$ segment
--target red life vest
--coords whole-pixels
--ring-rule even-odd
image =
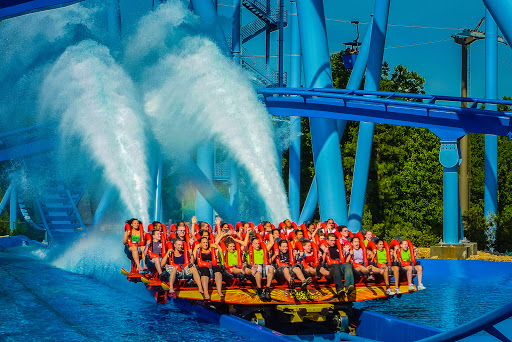
[[[125,231],[130,231],[130,234],[128,238],[128,246],[131,247],[142,247],[146,244],[144,242],[145,235],[143,227],[143,225],[139,223],[139,230],[140,238],[140,242],[132,242],[131,236],[132,228],[127,222],[125,225]]]
[[[258,234],[256,234],[258,239],[259,239],[261,248],[263,251],[264,265],[269,265],[268,254],[268,252],[266,246],[263,241],[260,235]],[[251,242],[248,249],[249,259],[250,260],[248,260],[252,267],[256,266],[255,265],[254,258],[254,250]]]
[[[304,268],[315,267],[319,264],[318,249],[317,245],[313,242],[311,242],[312,248],[312,255],[308,256],[305,257],[301,262]],[[297,242],[297,246],[300,252],[304,252],[303,246],[301,242]]]
[[[182,265],[178,264],[175,263],[175,252],[173,252],[169,254],[170,256],[170,264],[176,268],[177,270],[181,272],[182,270]],[[189,254],[187,248],[185,247],[183,252],[184,256],[184,264],[185,266],[189,264]]]
[[[327,241],[323,240],[322,239],[321,244],[327,246],[328,249],[326,255],[326,263],[330,265],[334,264],[338,264],[345,263],[345,261],[343,249],[339,240],[336,240],[336,246],[338,250],[339,258],[339,260],[338,260],[331,258],[330,254],[330,250]]]
[[[285,266],[292,266],[295,264],[293,254],[293,250],[291,247],[289,242],[287,240],[288,246],[288,250],[290,263],[289,265],[283,262],[281,262],[280,257],[280,253],[281,253],[279,248],[277,242],[274,243],[274,253],[277,253],[276,261],[276,265],[277,263],[278,267]]]
[[[210,265],[208,261],[203,261],[202,258],[202,249],[201,247],[197,249],[197,256],[196,254],[197,265],[200,267],[210,267]],[[217,266],[218,264],[218,258],[215,247],[211,247],[209,248],[212,258],[212,266]]]
[[[391,241],[389,248],[392,249],[398,244],[398,248],[396,252],[397,261],[400,265],[401,266],[415,266],[416,264],[416,260],[414,254],[414,247],[410,241],[411,240],[405,240],[408,244],[411,257],[411,261],[403,261],[401,254],[402,252],[400,244],[396,239],[395,239]]]
[[[224,242],[221,242],[220,245],[222,252],[223,257],[224,265],[226,269],[229,273],[232,273],[231,268],[234,266],[229,265],[228,260],[228,252],[227,247]],[[237,254],[238,268],[241,269],[243,265],[242,260],[241,248],[239,243],[235,243],[235,250]]]

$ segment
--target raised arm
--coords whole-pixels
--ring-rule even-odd
[[[215,231],[216,229],[216,233],[218,236],[221,232],[221,227],[220,222],[221,224],[221,219],[218,215],[215,220],[216,227]]]
[[[274,244],[274,238],[272,234],[270,234],[270,237],[268,243],[266,245],[268,251],[270,251]]]

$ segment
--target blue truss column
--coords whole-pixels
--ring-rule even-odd
[[[439,157],[439,161],[443,167],[443,242],[449,244],[455,244],[459,243],[459,216],[458,167],[460,164],[460,152],[458,146],[459,144],[457,140],[441,140],[441,145]]]
[[[3,212],[7,204],[10,199],[11,193],[13,186],[14,185],[10,184],[5,193],[0,203],[0,216]]]
[[[238,189],[238,169],[236,163],[232,160],[230,167],[230,205],[234,208],[236,209],[238,205],[237,201]]]
[[[221,26],[218,22],[216,6],[212,1],[198,0],[191,0],[190,4],[191,4],[194,11],[201,19],[204,26],[210,29],[213,33],[212,35],[215,39],[221,48],[226,54],[230,54],[230,50],[227,44],[225,35]]]
[[[240,52],[241,54],[240,39],[241,35],[240,31],[241,25],[240,21],[241,9],[241,0],[233,0],[233,7],[232,16],[233,20],[232,27],[232,53],[233,59],[237,65],[240,63]]]
[[[204,174],[208,179],[211,183],[213,181],[214,171],[214,150],[211,144],[205,142],[198,147],[197,152],[197,164],[199,168]],[[196,194],[196,215],[199,221],[205,221],[211,224],[213,221],[213,209],[206,199],[202,196],[199,190]]]
[[[155,209],[154,220],[156,220],[160,221],[162,216],[162,161],[161,156],[158,161],[157,170],[155,196]]]
[[[336,120],[316,118],[310,118],[310,124],[313,153],[319,198],[320,215],[322,220],[332,218],[341,223],[347,222],[347,210],[341,154]],[[332,88],[332,77],[326,31],[324,9],[322,0],[297,0],[297,8],[302,50],[304,61],[304,74],[307,87],[322,88]]]
[[[241,0],[233,0],[233,10],[232,15],[233,19],[232,28],[232,53],[233,59],[236,64],[240,64],[241,46],[240,40],[241,38],[241,34],[240,30],[241,26]],[[230,166],[230,205],[236,209],[238,205],[237,201],[238,189],[238,171],[237,166],[233,160]]]
[[[100,224],[101,220],[104,215],[110,204],[111,200],[115,193],[115,189],[113,186],[109,185],[102,196],[93,217],[91,225],[93,227],[95,227]]]
[[[301,117],[290,117],[290,138],[291,144],[289,150],[289,183],[288,192],[291,220],[295,222],[299,222],[300,210],[300,194],[301,158]],[[300,36],[298,23],[296,1],[290,1],[291,9],[290,23],[291,29],[291,47],[290,70],[290,87],[297,88],[301,88],[301,74],[302,70],[301,63],[301,53]]]
[[[488,219],[497,214],[497,193],[498,149],[498,137],[495,135],[485,135],[485,177],[484,200],[484,214]],[[485,19],[485,33],[486,37],[485,41],[486,53],[485,61],[486,65],[485,74],[485,97],[489,99],[497,99],[497,89],[498,85],[497,81],[498,71],[497,63],[498,53],[498,29],[496,24],[490,13],[486,10]],[[498,106],[491,104],[486,104],[486,109],[492,110],[496,110]]]
[[[9,218],[10,224],[10,228],[11,232],[16,228],[17,218],[17,209],[18,203],[17,188],[16,184],[11,184],[12,186],[10,197],[10,220]]]
[[[371,34],[371,22],[365,36],[365,37],[355,64],[350,77],[347,87],[347,89],[356,90],[358,89],[362,81],[367,64],[370,46]],[[316,176],[315,176],[310,187],[307,197],[298,222],[310,221],[312,219],[318,203],[318,195],[316,183]],[[337,120],[338,132],[340,139],[342,138],[346,124],[346,120]]]
[[[361,122],[358,137],[351,194],[348,225],[349,229],[354,232],[361,228],[369,169],[374,129],[374,124],[367,122]],[[390,0],[376,0],[375,5],[375,12],[372,24],[371,39],[367,70],[365,82],[365,90],[375,91],[379,90],[380,86],[381,73],[389,10]]]
[[[109,0],[108,4],[107,13],[107,23],[109,43],[111,51],[115,54],[120,50],[121,36],[122,33],[121,28],[121,16],[120,9],[119,0]]]

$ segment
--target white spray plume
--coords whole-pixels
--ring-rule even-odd
[[[185,153],[193,149],[201,142],[214,140],[223,144],[229,151],[240,167],[245,168],[264,201],[271,219],[275,221],[282,220],[289,217],[289,210],[282,180],[277,169],[277,157],[272,124],[265,107],[259,100],[245,72],[228,58],[221,51],[210,39],[192,32],[190,28],[197,21],[188,18],[187,11],[179,1],[169,1],[147,17],[143,19],[135,37],[129,42],[127,51],[138,49],[137,56],[152,55],[151,49],[158,46],[160,58],[142,74],[145,109],[150,118],[156,137],[168,155],[176,157],[176,152]],[[155,23],[174,23],[175,29],[155,29]],[[146,32],[165,31],[167,36],[156,34],[154,38]],[[127,60],[128,65],[135,65],[134,61]],[[139,51],[145,47],[149,49],[145,52]],[[177,25],[184,25],[188,27],[181,28]]]
[[[63,143],[69,140],[78,138],[83,148],[88,151],[109,182],[117,187],[121,198],[129,213],[138,217],[147,222],[148,218],[149,192],[149,174],[146,155],[148,151],[143,122],[140,116],[141,110],[135,86],[130,78],[116,63],[109,53],[109,49],[89,40],[68,48],[52,67],[43,83],[40,94],[40,111],[45,117],[60,120],[59,127]],[[76,168],[81,166],[80,160],[76,160]]]

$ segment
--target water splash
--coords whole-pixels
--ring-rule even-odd
[[[147,165],[147,147],[143,121],[139,115],[142,111],[135,86],[130,78],[111,56],[107,48],[93,41],[88,40],[68,48],[52,67],[44,81],[40,94],[40,110],[44,117],[56,119],[60,122],[59,128],[64,146],[69,146],[68,142],[77,138],[82,147],[90,153],[97,165],[102,168],[104,175],[108,181],[116,186],[125,205],[130,213],[148,221],[149,190],[149,171]],[[81,167],[78,159],[76,167]]]
[[[120,272],[121,267],[130,268],[130,262],[123,252],[122,246],[121,242],[123,238],[120,230],[117,234],[110,232],[106,234],[98,231],[94,231],[74,242],[71,246],[64,251],[57,251],[50,249],[44,257],[54,266],[75,273],[87,275],[103,281],[112,283],[117,281],[122,282],[126,282],[126,278]]]
[[[246,169],[259,194],[264,199],[270,219],[277,221],[290,217],[283,183],[277,168],[277,156],[273,133],[272,123],[264,105],[259,101],[246,73],[225,56],[218,46],[205,36],[194,33],[196,20],[190,15],[181,2],[170,1],[142,20],[137,33],[130,41],[127,50],[127,65],[140,65],[141,59],[149,60],[145,56],[155,56],[153,64],[138,73],[141,78],[146,112],[150,118],[155,135],[165,153],[172,157],[179,157],[180,153],[188,153],[202,142],[210,142],[215,141],[225,146],[240,166]],[[153,27],[158,23],[174,26],[172,29]],[[153,36],[146,33],[155,31],[166,32],[166,36],[159,34]],[[158,53],[153,51],[154,47],[159,49]]]
[[[37,110],[37,99],[38,93],[48,67],[67,47],[83,36],[92,35],[101,36],[101,30],[96,25],[100,9],[93,4],[87,7],[81,5],[62,8],[55,10],[35,13],[8,20],[1,21],[0,28],[0,61],[0,92],[2,96],[0,103],[0,122],[6,130],[12,130],[34,124],[35,120],[34,114]]]
[[[492,255],[495,251],[496,234],[497,226],[497,219],[495,214],[490,211],[489,211],[486,217],[486,226],[485,234],[487,242],[487,249]]]

